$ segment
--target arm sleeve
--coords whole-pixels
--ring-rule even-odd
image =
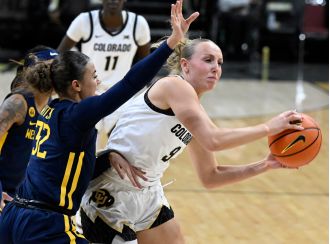
[[[66,33],[67,36],[72,40],[76,42],[78,42],[82,39],[83,40],[87,40],[89,36],[90,32],[90,22],[89,18],[88,13],[81,13],[72,21]]]
[[[160,47],[134,65],[121,81],[117,83],[104,93],[102,95],[86,98],[76,105],[71,115],[72,121],[80,121],[76,126],[83,131],[94,127],[97,122],[114,111],[120,106],[128,100],[136,93],[152,80],[172,52],[172,49],[168,47],[167,43],[165,40]]]

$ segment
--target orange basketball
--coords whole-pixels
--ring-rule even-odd
[[[295,130],[286,130],[278,134],[268,137],[268,144],[271,152],[274,157],[284,165],[288,167],[293,168],[299,167],[305,165],[309,163],[316,157],[319,152],[322,142],[322,136],[320,128],[313,118],[305,114],[302,114],[302,125],[305,129],[301,131]]]

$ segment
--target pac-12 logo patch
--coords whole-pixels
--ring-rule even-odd
[[[34,117],[36,115],[36,111],[35,111],[34,107],[29,107],[29,108],[28,112],[30,117]]]
[[[114,202],[114,197],[110,195],[110,194],[107,190],[103,189],[98,189],[100,190],[94,191],[92,192],[92,196],[90,197],[89,202],[92,201],[96,203],[98,208],[99,207],[101,208],[104,207],[110,207]]]

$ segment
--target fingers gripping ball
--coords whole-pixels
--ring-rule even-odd
[[[295,130],[286,130],[278,134],[268,137],[268,144],[271,152],[274,157],[284,165],[290,168],[296,168],[305,165],[309,163],[316,157],[319,152],[322,142],[322,136],[320,128],[313,118],[305,114],[302,114],[302,125],[305,129],[301,131]]]

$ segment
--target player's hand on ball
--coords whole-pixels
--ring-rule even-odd
[[[265,160],[265,164],[266,164],[268,169],[272,169],[285,168],[290,168],[282,164],[277,160],[276,159],[271,153],[263,160]]]
[[[305,129],[301,126],[302,116],[301,114],[291,110],[292,111],[287,111],[282,113],[271,119],[267,122],[264,124],[268,127],[269,133],[268,131],[268,136],[277,134],[285,130],[290,129],[298,130],[302,130]]]
[[[274,157],[284,165],[291,168],[296,168],[308,164],[315,159],[319,152],[322,144],[322,134],[321,129],[317,122],[313,118],[306,114],[301,113],[302,118],[299,126],[305,127],[303,130],[288,129],[278,134],[268,136],[268,144],[270,151]],[[293,123],[298,123],[294,121]]]

